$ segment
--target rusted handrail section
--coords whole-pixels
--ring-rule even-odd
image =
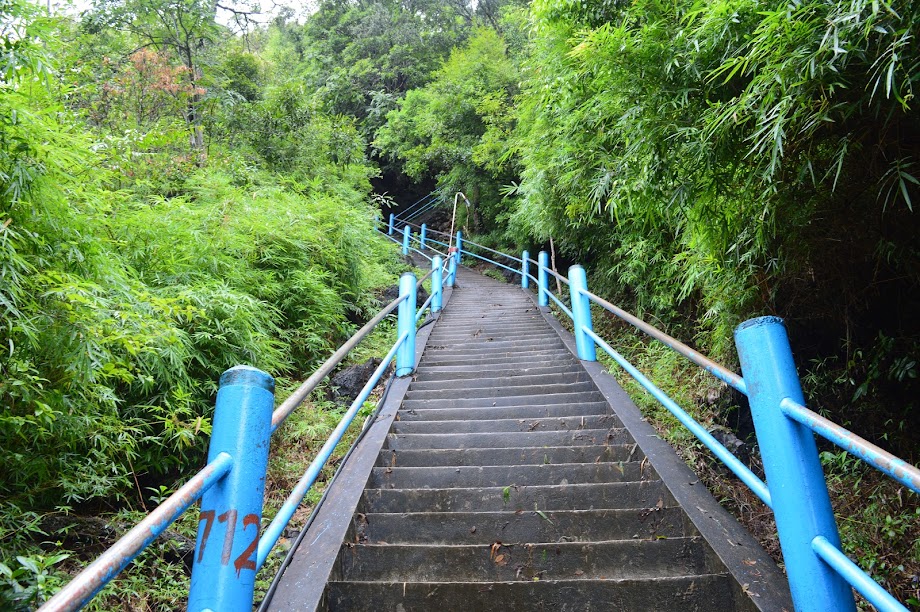
[[[177,491],[162,503],[85,569],[39,609],[55,612],[78,609],[95,596],[109,581],[120,573],[132,560],[161,534],[196,501],[230,471],[234,462],[228,453],[220,453],[215,460],[210,462]]]

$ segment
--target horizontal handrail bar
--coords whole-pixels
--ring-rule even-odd
[[[446,256],[446,253],[435,248],[431,247],[429,243],[434,242],[431,238],[426,238],[425,243],[425,247],[443,256]],[[421,245],[421,237],[417,234],[410,234],[410,240],[415,242]],[[426,228],[426,233],[431,231]],[[431,260],[430,256],[428,259]]]
[[[427,259],[427,260],[431,261],[432,257],[428,255],[419,249],[418,249],[414,247],[410,247],[410,251],[411,250]]]
[[[401,211],[401,215],[405,216],[419,206],[422,205],[432,198],[441,194],[436,191],[435,192],[431,192],[415,202],[405,209],[406,210]],[[397,215],[396,218],[400,218]]]
[[[426,310],[430,305],[434,296],[432,292],[418,310],[415,317],[417,323],[424,315]]]
[[[347,341],[328,359],[296,390],[272,413],[271,430],[273,434],[280,425],[306,398],[318,385],[346,356],[360,342],[387,316],[394,311],[407,296],[403,295],[395,299],[386,306]]]
[[[471,241],[465,238],[463,241],[464,251],[467,245],[472,245],[497,255],[510,259],[519,263],[522,263],[522,259],[490,248],[480,244]]]
[[[378,227],[377,232],[381,234],[389,240],[398,244],[402,243],[397,239],[387,233],[382,231],[381,231]]]
[[[904,485],[916,493],[920,493],[920,469],[898,458],[884,450],[789,398],[784,398],[779,405],[784,414],[805,426],[815,433],[826,439]]]
[[[772,499],[767,485],[695,420],[681,408],[666,394],[606,342],[590,329],[583,328],[584,333],[590,337],[628,373],[667,409],[711,451],[768,506],[772,508]]]
[[[594,294],[589,291],[578,291],[606,310],[648,335],[660,341],[673,350],[687,358],[692,362],[701,367],[720,380],[726,383],[747,396],[747,390],[743,379],[732,371],[706,357],[690,347],[651,325]]]
[[[560,274],[550,267],[543,268],[547,271],[546,272],[568,285],[570,280],[565,276]],[[538,261],[528,258],[528,262],[533,264],[536,266],[540,265]]]
[[[417,200],[402,211],[401,210],[402,214],[406,214],[410,212],[417,207],[432,198],[432,197],[437,192],[430,192]]]
[[[546,295],[556,303],[559,307],[564,312],[569,316],[569,318],[574,320],[574,316],[571,310],[558,298],[550,291],[547,288]]]
[[[448,248],[452,248],[451,244],[444,243],[440,241],[433,239],[426,239],[426,243],[429,242],[435,243]]]
[[[419,279],[416,284],[416,288],[418,288],[422,286],[423,282],[427,280],[434,274],[434,270],[432,269],[424,276]]]
[[[886,591],[865,572],[854,563],[841,551],[823,536],[816,536],[811,543],[811,548],[819,557],[833,569],[880,612],[908,612],[907,608]]]
[[[564,284],[569,285],[570,283],[569,279],[565,276],[560,274],[551,268],[546,266],[545,271],[548,273],[564,283]]]
[[[43,612],[61,612],[78,610],[119,573],[143,550],[209,489],[231,470],[234,461],[228,453],[219,453],[215,459],[204,467],[80,573],[39,609]]]
[[[437,201],[433,200],[424,206],[420,208],[410,215],[404,218],[398,220],[405,223],[408,219],[412,219],[416,218],[425,213],[431,210],[437,206]]]
[[[306,494],[313,484],[360,408],[389,366],[397,351],[409,335],[406,331],[397,340],[353,402],[312,462],[259,540],[257,552],[256,572],[262,566]]]
[[[519,275],[521,274],[521,270],[513,268],[490,259],[472,252],[468,251],[464,248],[463,253],[474,257],[481,260],[492,264],[508,270]],[[464,246],[465,248],[466,243],[464,240]]]
[[[451,237],[450,236],[449,232],[445,232],[431,228],[426,228],[427,232],[439,235]]]

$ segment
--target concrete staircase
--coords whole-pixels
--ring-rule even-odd
[[[562,332],[521,289],[461,269],[457,288],[429,337],[418,368],[386,432],[381,431],[362,494],[355,493],[355,511],[334,564],[323,569],[302,559],[288,570],[280,599],[270,609],[318,609],[334,611],[605,610],[791,610],[775,565],[701,487],[683,503],[695,506],[693,520],[675,500],[675,483],[665,483],[642,448],[665,444],[656,438],[639,445],[611,404],[628,404],[629,417],[643,438],[655,437],[628,398],[614,399],[596,383],[599,374],[575,358]],[[664,445],[671,458],[659,462],[681,486],[694,485],[681,461]],[[707,537],[732,550],[717,553],[698,530],[698,523],[711,532]],[[724,560],[743,569],[732,574]],[[768,586],[752,594],[752,583]],[[323,554],[318,534],[315,552]]]

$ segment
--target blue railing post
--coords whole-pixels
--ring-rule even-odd
[[[456,248],[457,246],[456,262],[459,266],[460,262],[461,264],[463,247],[462,231],[458,230],[456,233]]]
[[[813,434],[809,429],[784,415],[779,404],[786,397],[800,404],[804,401],[785,327],[781,319],[774,317],[760,317],[743,322],[735,331],[735,339],[750,403],[758,444],[760,448],[791,592],[796,611],[805,612],[829,610],[854,611],[855,605],[850,586],[812,551],[812,541],[818,536],[822,536],[839,548],[840,540]]]
[[[442,309],[443,297],[443,278],[442,269],[443,263],[440,255],[435,255],[432,260],[432,298],[430,307],[432,313],[438,312]]]
[[[228,453],[234,461],[231,471],[203,495],[194,555],[188,609],[192,612],[201,612],[205,610],[251,612],[256,570],[256,553],[259,537],[263,497],[271,431],[271,420],[274,401],[274,379],[265,372],[246,366],[235,366],[222,374],[218,391],[207,461],[213,462],[220,453]]]
[[[389,217],[388,234],[388,235],[392,235],[394,230],[395,213],[390,213]]]
[[[452,287],[454,286],[456,280],[457,264],[458,252],[456,247],[450,247],[448,253],[448,267],[447,286]]]
[[[426,231],[427,227],[425,223],[422,223],[420,230],[420,250],[425,250]]]
[[[538,302],[539,306],[549,306],[548,289],[548,275],[547,271],[548,267],[548,254],[544,251],[540,251],[538,255]]]
[[[409,296],[398,305],[397,337],[401,337],[408,332],[408,334],[396,353],[396,376],[400,377],[411,375],[415,367],[416,319],[417,300],[416,279],[414,274],[407,272],[401,276],[399,285],[400,291],[400,296]]]
[[[574,265],[569,268],[568,278],[570,286],[571,308],[573,316],[574,332],[578,356],[581,360],[590,361],[596,361],[596,349],[594,340],[585,333],[585,329],[593,332],[590,304],[590,299],[581,292],[587,292],[587,286],[586,273],[583,267],[579,265]]]
[[[529,288],[529,253],[526,249],[522,253],[522,277],[521,284],[522,288],[527,289]]]
[[[409,225],[406,225],[403,230],[402,255],[409,255],[409,249],[411,233],[411,229]]]

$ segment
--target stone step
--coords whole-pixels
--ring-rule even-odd
[[[432,363],[424,360],[415,376],[420,379],[422,370],[429,372],[492,371],[515,369],[522,367],[535,368],[570,368],[579,364],[576,358],[566,351],[553,356],[538,356],[534,359],[527,356],[516,355],[512,357],[504,357],[488,362],[461,359],[450,362]]]
[[[624,426],[619,418],[613,415],[582,415],[578,416],[526,418],[512,418],[480,420],[396,421],[390,431],[397,434],[454,433],[485,433],[547,431],[564,431],[620,427]]]
[[[525,341],[533,341],[537,340],[556,343],[559,339],[557,333],[540,326],[535,326],[528,328],[517,328],[516,330],[498,329],[490,331],[479,328],[472,331],[466,331],[458,333],[433,332],[429,337],[429,342],[434,345],[441,345],[466,344],[476,342],[485,342],[506,341],[510,339]]]
[[[597,390],[593,389],[589,391],[562,393],[556,393],[534,396],[525,396],[521,395],[502,397],[470,397],[458,392],[451,393],[455,397],[447,398],[421,398],[407,395],[402,404],[404,409],[477,408],[524,405],[530,402],[538,402],[542,405],[582,403],[590,403],[604,400],[602,396]],[[527,398],[523,402],[521,398]]]
[[[456,323],[452,325],[438,326],[431,334],[431,338],[477,338],[485,336],[508,337],[517,337],[521,334],[540,334],[548,337],[552,336],[559,337],[553,330],[547,327],[541,316],[526,317],[526,322],[512,323],[508,322],[502,323],[493,323],[484,319],[479,319],[466,324]]]
[[[660,480],[649,480],[636,482],[595,483],[560,485],[552,485],[427,489],[365,489],[359,512],[368,513],[433,512],[532,511],[535,506],[543,511],[558,510],[580,510],[634,508],[669,507],[674,505],[674,499]]]
[[[532,543],[581,542],[679,537],[698,535],[681,508],[574,510],[543,510],[538,507],[522,511],[478,512],[371,513],[356,515],[354,528],[355,542],[369,544],[490,545],[498,541],[506,544],[517,543]]]
[[[531,354],[540,354],[555,351],[567,351],[561,343],[557,345],[548,345],[544,343],[535,344],[527,343],[506,343],[500,346],[491,346],[492,343],[482,343],[482,345],[461,347],[429,347],[426,351],[432,361],[437,361],[443,358],[455,358],[460,357],[468,359],[485,359],[499,357],[514,357],[522,359]]]
[[[510,582],[524,580],[609,580],[640,579],[707,574],[720,569],[709,548],[699,537],[678,537],[655,540],[644,539],[595,542],[567,542],[528,544],[431,546],[427,545],[360,545],[340,551],[338,580],[393,582]],[[404,567],[417,568],[407,576]]]
[[[368,488],[393,488],[400,489],[470,487],[502,487],[512,485],[554,485],[634,481],[657,478],[650,467],[643,467],[639,461],[595,463],[479,466],[382,467],[374,467],[367,484]]]
[[[482,339],[465,342],[453,342],[442,344],[431,342],[426,349],[434,358],[443,353],[465,354],[489,352],[525,352],[531,350],[543,350],[555,348],[564,348],[564,343],[558,337],[549,339],[539,338],[534,339],[518,338],[503,340],[490,340]]]
[[[466,391],[472,388],[503,388],[516,389],[523,387],[543,386],[553,384],[568,384],[591,381],[589,375],[583,369],[581,372],[575,371],[569,371],[561,373],[508,375],[499,377],[490,374],[476,379],[462,379],[458,380],[442,379],[431,380],[427,377],[422,380],[415,380],[409,387],[409,391],[429,391],[460,389]]]
[[[547,375],[573,373],[580,373],[585,370],[578,364],[573,361],[571,364],[564,364],[544,366],[532,366],[528,364],[515,364],[506,368],[471,366],[458,366],[418,367],[415,374],[417,380],[424,381],[474,379],[478,378],[529,375]]]
[[[614,461],[641,461],[645,456],[635,443],[605,446],[576,446],[513,448],[476,448],[421,450],[381,450],[378,456],[377,465],[381,467],[412,467],[482,465],[527,465],[573,463],[596,463]]]
[[[385,448],[398,450],[415,449],[501,448],[556,446],[596,446],[624,444],[631,444],[636,442],[625,429],[601,429],[597,430],[516,432],[463,434],[388,434]]]
[[[487,584],[454,582],[385,582],[329,581],[325,600],[325,611],[378,612],[382,610],[417,611],[436,609],[440,612],[506,612],[510,610],[541,610],[557,612],[601,612],[620,611],[705,612],[734,609],[734,594],[730,579],[722,573],[681,577],[658,578],[647,580],[523,580]]]
[[[608,414],[609,408],[605,402],[589,402],[584,403],[541,405],[529,405],[476,408],[461,408],[419,409],[401,410],[398,416],[399,422],[465,420],[469,419],[473,421],[505,418],[516,419],[532,419],[536,418]]]
[[[574,355],[565,348],[543,349],[523,353],[519,351],[502,352],[494,351],[478,354],[469,354],[453,353],[445,351],[435,355],[429,355],[427,349],[424,354],[422,363],[426,366],[457,365],[481,365],[508,364],[519,365],[523,363],[531,364],[537,361],[542,362],[547,361],[558,364],[569,364],[575,361]]]
[[[530,385],[514,386],[491,382],[490,386],[476,387],[471,386],[459,389],[414,390],[410,388],[406,395],[407,400],[440,399],[446,397],[461,397],[467,399],[481,398],[530,397],[557,394],[589,392],[597,392],[593,382],[585,382],[562,383],[542,385]],[[479,384],[480,380],[470,384]]]

